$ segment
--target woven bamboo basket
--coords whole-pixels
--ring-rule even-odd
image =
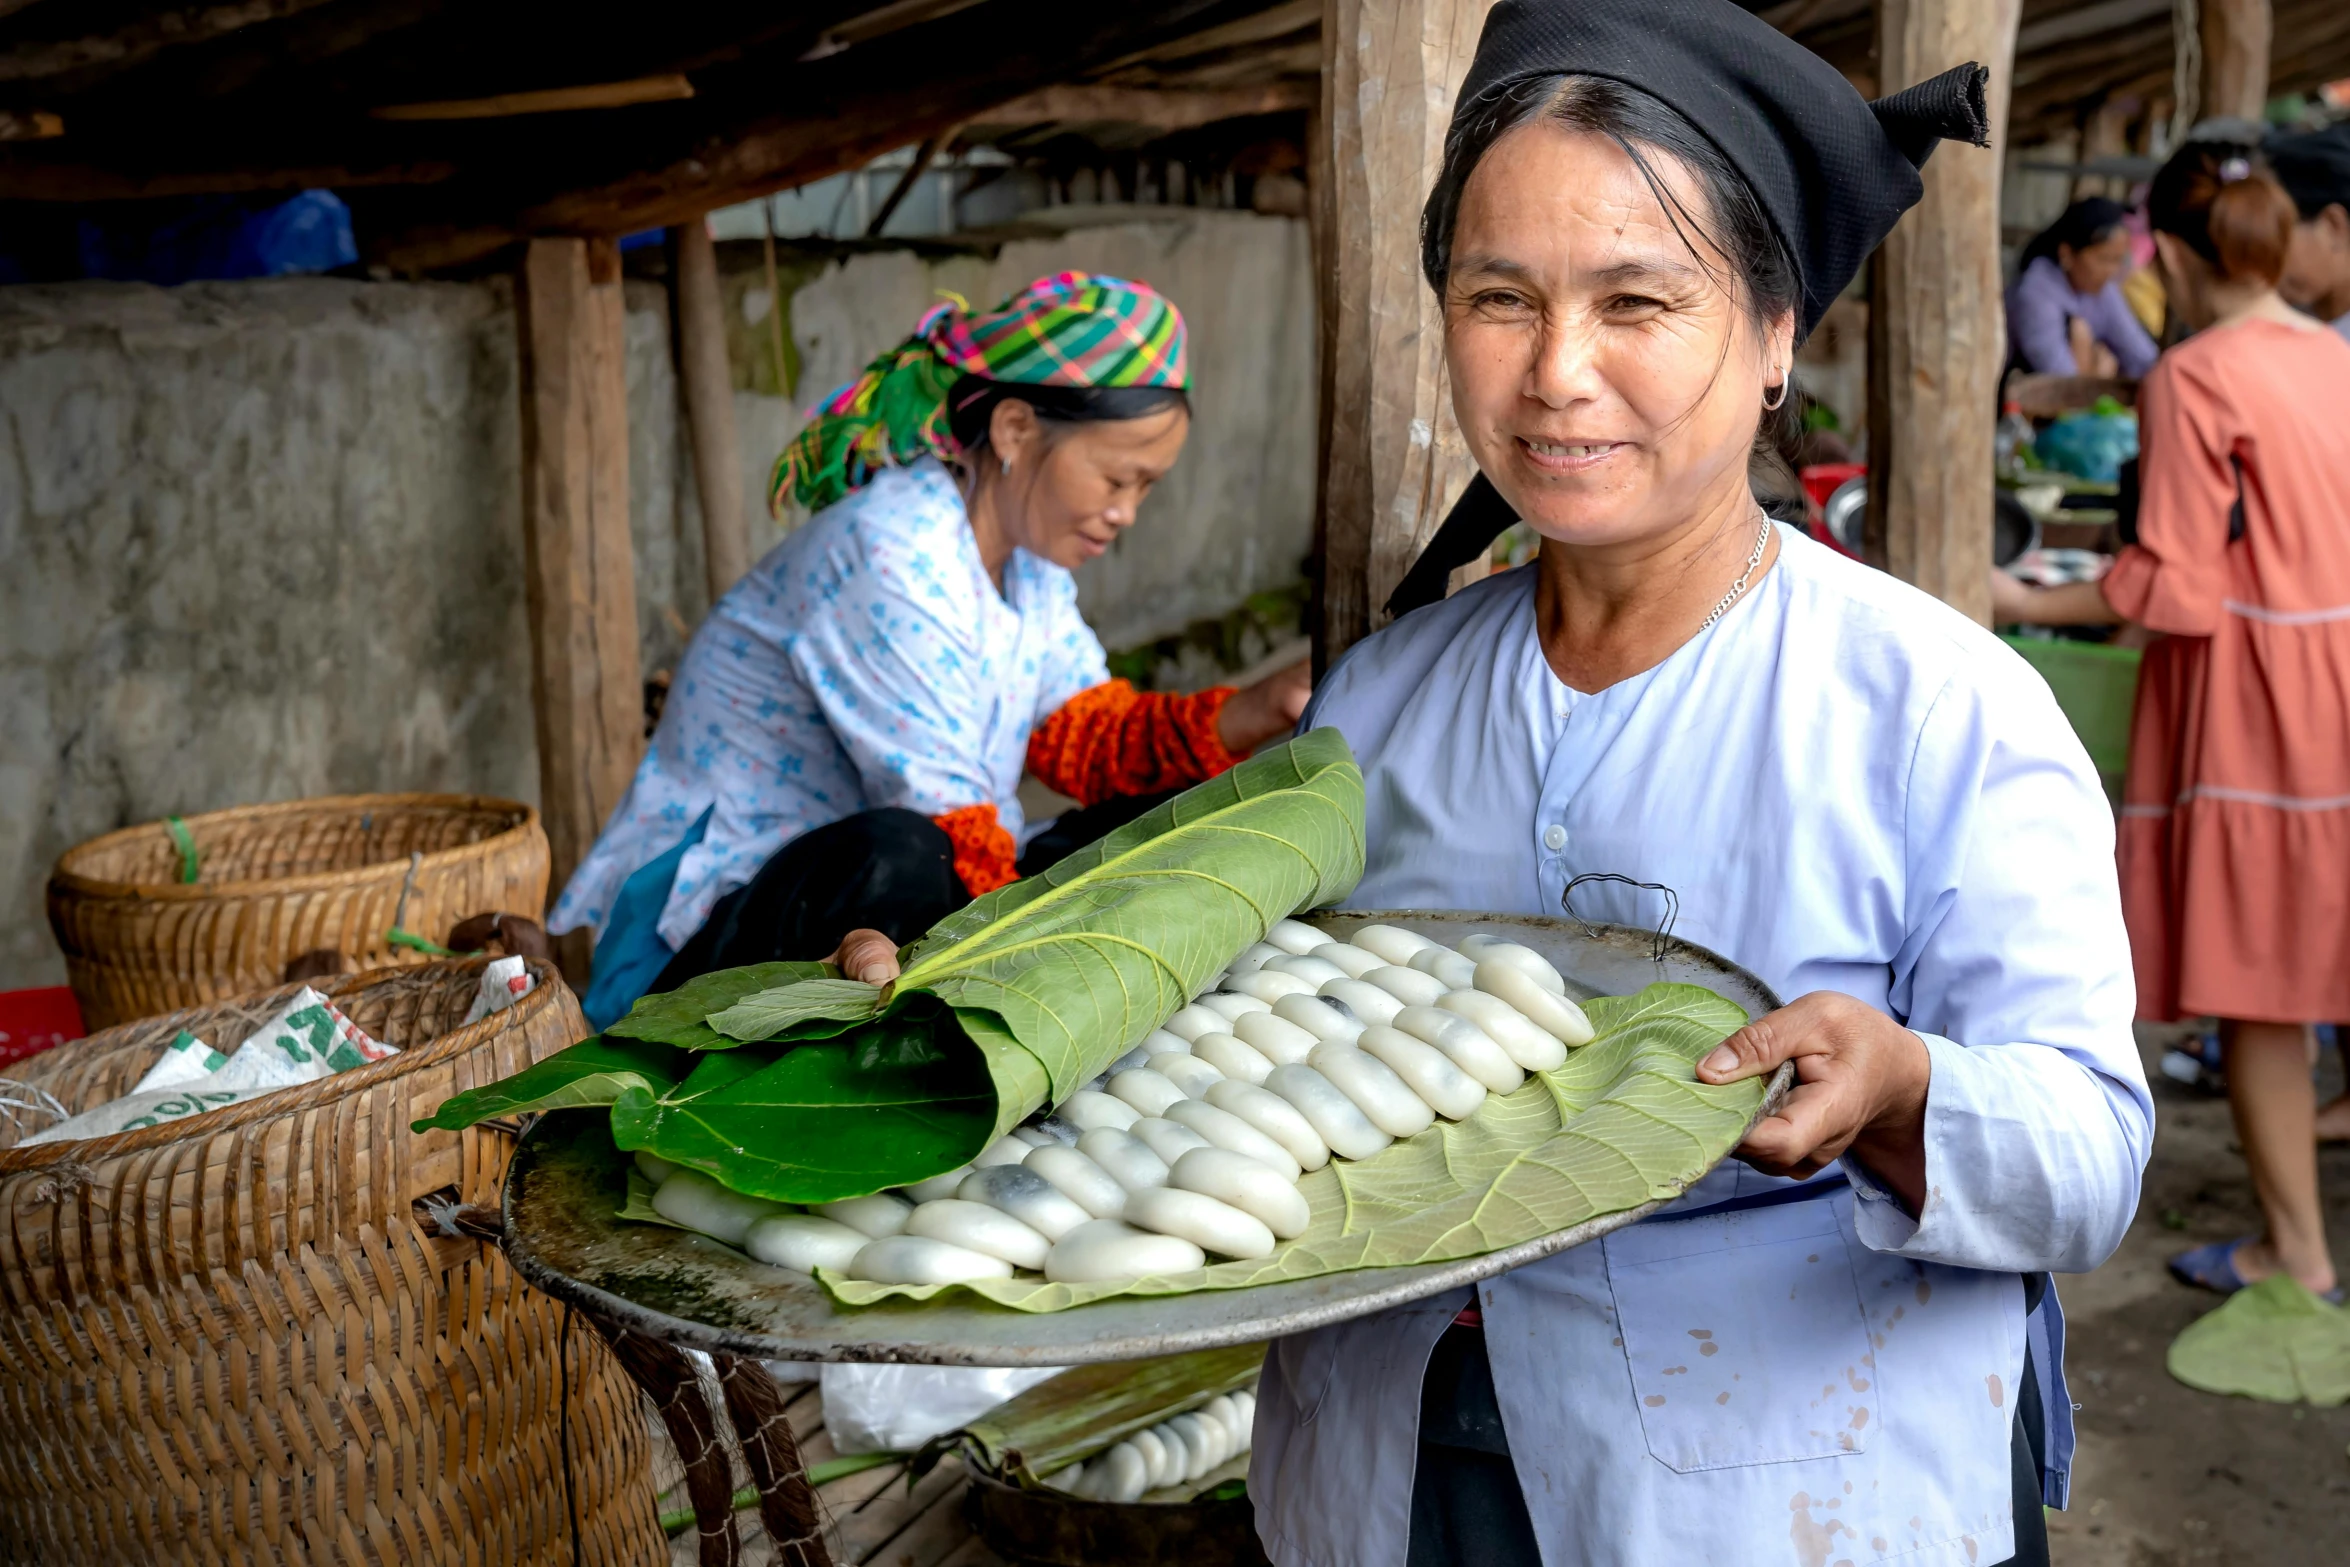
[[[493,1128],[414,1135],[408,1126],[454,1092],[491,1081],[555,1052],[586,1032],[572,994],[544,968],[531,995],[474,1025],[459,1026],[487,959],[373,971],[320,985],[355,1022],[401,1055],[188,1119],[77,1142],[15,1146],[16,1128],[0,1133],[0,1561],[95,1567],[99,1564],[643,1564],[664,1561],[639,1398],[595,1334],[548,1297],[528,1291],[494,1245],[442,1237],[420,1217],[428,1195],[496,1205],[513,1143]],[[109,1030],[22,1064],[15,1073],[79,1112],[125,1092],[181,1027],[230,1048],[294,992],[281,989]]]
[[[438,941],[456,921],[486,911],[541,917],[549,872],[548,843],[535,811],[521,802],[462,795],[380,794],[320,798],[225,810],[183,819],[201,857],[199,881],[181,883],[182,853],[164,822],[146,823],[99,836],[61,855],[48,886],[48,913],[86,1024],[94,1029],[278,985],[291,958],[323,947],[349,955],[360,969],[424,959],[387,941],[393,923]]]

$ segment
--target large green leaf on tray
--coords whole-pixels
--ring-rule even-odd
[[[604,1036],[593,1036],[503,1079],[453,1096],[441,1104],[432,1116],[412,1123],[413,1131],[432,1129],[458,1130],[488,1118],[559,1109],[611,1105],[625,1092],[666,1093],[688,1075],[694,1057],[670,1045]]]
[[[966,1163],[993,1133],[996,1103],[991,1082],[940,1007],[929,1002],[906,1008],[838,1043],[757,1045],[704,1056],[693,1073],[664,1095],[632,1088],[613,1102],[611,1124],[615,1144],[705,1171],[730,1189],[780,1202],[814,1203],[937,1174]]]
[[[546,1084],[535,1099],[498,1084],[501,1110],[609,1103],[616,1142],[710,1174],[736,1191],[777,1201],[814,1203],[911,1183],[963,1164],[1036,1108],[1060,1101],[1176,1010],[1277,918],[1343,897],[1360,877],[1364,858],[1362,780],[1342,736],[1325,729],[1280,746],[1188,791],[1046,871],[972,902],[905,952],[900,980],[883,989],[844,979],[815,964],[774,964],[710,974],[642,1002],[610,1031],[612,1048],[666,1052],[667,1073]],[[458,1098],[435,1115],[432,1125],[468,1125],[489,1101]]]
[[[1694,1064],[1748,1019],[1740,1007],[1700,987],[1657,983],[1630,997],[1598,998],[1584,1004],[1598,1036],[1554,1071],[1534,1075],[1511,1095],[1493,1097],[1468,1121],[1438,1125],[1363,1162],[1336,1161],[1299,1183],[1312,1215],[1307,1231],[1262,1260],[1220,1262],[1188,1273],[1101,1284],[1058,1284],[1031,1278],[936,1286],[895,1286],[846,1279],[827,1269],[818,1275],[835,1297],[852,1306],[966,1289],[1016,1310],[1052,1311],[1124,1294],[1160,1295],[1288,1281],[1364,1267],[1432,1263],[1485,1254],[1683,1191],[1730,1150],[1763,1099],[1763,1079],[1716,1087],[1695,1082]]]
[[[1177,797],[1038,875],[997,890],[950,916],[903,954],[903,973],[883,998],[887,1015],[916,996],[935,996],[957,1011],[997,1085],[999,1134],[1048,1101],[1059,1101],[1129,1048],[1200,990],[1208,979],[1280,917],[1342,898],[1360,877],[1364,856],[1362,782],[1349,750],[1336,730],[1319,730],[1267,752]],[[752,995],[708,1019],[715,1030],[743,1040],[811,1037],[836,1031],[812,1019],[837,1017],[858,1000],[836,980],[789,985]]]

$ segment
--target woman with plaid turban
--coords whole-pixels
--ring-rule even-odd
[[[628,793],[559,899],[549,928],[599,931],[587,1015],[599,1028],[650,992],[717,968],[826,955],[844,930],[871,926],[908,941],[966,900],[1038,869],[1291,728],[1309,693],[1302,665],[1251,687],[1177,696],[1144,694],[1109,676],[1103,650],[1078,613],[1071,569],[1107,551],[1181,450],[1190,422],[1184,321],[1172,303],[1144,284],[1076,272],[1039,279],[987,313],[945,303],[826,402],[777,462],[771,501],[792,497],[815,514],[715,605],[686,652],[654,739]],[[1083,806],[1056,823],[1027,827],[1016,791],[1024,770]]]

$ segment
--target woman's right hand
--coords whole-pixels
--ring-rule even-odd
[[[2125,619],[2109,605],[2096,581],[2075,582],[2044,588],[2030,586],[2008,572],[1995,566],[1991,568],[1991,604],[1993,625],[2028,624],[2067,626],[2123,625]]]
[[[896,943],[884,933],[874,929],[857,929],[844,936],[837,949],[825,961],[837,968],[843,976],[877,986],[884,985],[897,978],[900,972]]]
[[[1990,592],[1992,619],[1994,625],[2030,623],[2034,610],[2035,589],[2007,570],[1994,565],[1990,573]]]

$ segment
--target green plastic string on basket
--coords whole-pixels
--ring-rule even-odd
[[[201,854],[183,819],[175,815],[164,818],[167,831],[178,851],[180,858],[179,881],[183,884],[195,884],[200,880]]]
[[[419,951],[429,956],[443,958],[468,958],[481,955],[480,951],[459,952],[403,927],[406,909],[424,857],[421,851],[411,851],[408,868],[395,907],[394,920],[384,936],[388,945]]]
[[[481,955],[479,951],[459,952],[433,941],[428,938],[395,925],[386,931],[386,942],[392,946],[409,948],[438,958],[468,958]]]

